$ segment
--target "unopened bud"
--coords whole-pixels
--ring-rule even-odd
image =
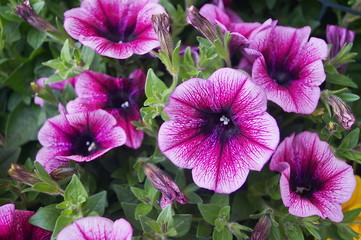
[[[156,14],[152,15],[152,25],[156,33],[157,33],[161,48],[169,57],[171,57],[173,50],[173,45],[171,36],[168,30],[170,25],[169,18],[166,13],[161,13],[163,14]]]
[[[58,168],[51,172],[50,175],[54,180],[62,180],[67,178],[77,173],[76,169],[74,168],[69,167],[65,167],[63,168]]]
[[[355,118],[351,111],[351,110],[347,104],[338,97],[334,95],[330,95],[327,99],[328,102],[332,108],[333,112],[337,117],[340,124],[341,124],[343,128],[347,130],[351,129],[351,128],[355,121]]]
[[[270,232],[271,226],[271,219],[266,215],[267,216],[263,216],[256,225],[252,233],[250,240],[267,240]]]
[[[198,9],[193,6],[191,6],[187,11],[189,19],[190,20],[192,25],[206,37],[212,42],[213,42],[218,39],[217,34],[215,28],[211,23],[210,21],[209,21],[203,16],[199,13]]]
[[[41,182],[41,181],[34,172],[27,170],[22,166],[22,165],[13,163],[12,162],[11,167],[8,171],[8,173],[12,179],[29,185],[33,185],[37,183]]]
[[[144,166],[144,171],[148,178],[156,189],[160,190],[162,193],[162,197],[160,201],[161,208],[165,208],[168,204],[172,204],[173,201],[176,201],[182,204],[186,204],[189,200],[185,197],[183,192],[182,192],[174,181],[164,172],[160,169],[154,165],[149,163],[144,163],[143,168]]]
[[[25,0],[25,1],[19,4],[18,7],[14,8],[14,11],[18,16],[22,18],[31,25],[35,28],[42,31],[49,31],[54,32],[60,34],[60,32],[52,25],[36,13],[29,1],[30,0]]]

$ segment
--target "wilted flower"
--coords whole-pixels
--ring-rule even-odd
[[[63,229],[57,236],[57,240],[105,240],[103,239],[112,240],[132,240],[133,231],[132,226],[124,219],[119,219],[114,222],[111,220],[103,217],[95,216],[87,216],[89,217],[82,218],[75,221],[71,224]]]
[[[161,49],[170,57],[171,57],[173,50],[173,44],[171,36],[169,32],[169,25],[170,27],[169,17],[164,13],[160,14],[158,14],[152,15],[152,24],[155,31],[158,35],[159,43],[160,41]]]
[[[355,32],[346,28],[340,27],[336,25],[327,25],[326,30],[326,34],[327,42],[332,45],[331,48],[330,53],[330,57],[333,58],[337,55],[345,44],[353,42],[355,37]],[[338,67],[338,71],[341,73],[345,73],[347,65],[342,65]]]
[[[295,136],[293,133],[282,142],[277,149],[271,160],[270,169],[281,173],[280,186],[282,199],[285,206],[289,208],[289,212],[295,216],[306,217],[314,215],[318,215],[324,219],[327,217],[334,222],[338,222],[342,221],[343,217],[341,204],[349,200],[355,187],[355,179],[353,173],[352,167],[346,163],[334,157],[334,156],[327,142],[321,141],[316,133],[307,132],[303,132]]]
[[[264,30],[255,35],[250,42],[248,50],[253,52],[254,54],[259,53],[258,58],[254,61],[252,69],[252,77],[255,83],[263,88],[269,100],[275,102],[287,112],[293,112],[305,114],[310,114],[315,110],[320,96],[320,90],[319,85],[324,81],[326,77],[323,66],[322,60],[327,58],[327,44],[321,39],[312,37],[308,40],[310,34],[311,28],[307,26],[300,29],[290,27],[276,26]]]
[[[259,221],[255,227],[252,233],[250,240],[267,240],[271,229],[271,219],[267,216],[263,216]]]
[[[28,222],[31,216],[33,216],[35,213],[31,211],[19,210],[15,210],[15,204],[7,204],[0,207],[0,239],[7,240],[50,240],[52,232],[43,229],[36,226],[32,225]]]
[[[215,27],[212,24],[212,23],[203,16],[202,16],[198,10],[198,9],[193,6],[192,6],[187,9],[187,13],[190,21],[193,26],[206,37],[212,42],[213,42],[218,39],[218,38]]]
[[[120,127],[116,126],[116,119],[110,114],[103,110],[99,109],[91,112],[75,113],[66,113],[61,110],[61,114],[48,119],[38,133],[38,138],[43,147],[37,152],[36,160],[41,163],[48,172],[51,172],[59,166],[66,166],[69,159],[78,162],[85,162],[93,160],[114,148],[125,144],[126,136],[124,130]]]
[[[30,185],[33,185],[37,183],[41,182],[41,181],[34,172],[27,170],[22,165],[13,163],[12,162],[11,167],[8,171],[9,176],[13,179],[20,182]]]
[[[141,116],[139,111],[140,107],[140,100],[144,95],[145,80],[146,76],[142,70],[138,69],[131,74],[128,78],[115,78],[105,74],[90,71],[86,71],[79,75],[75,86],[75,90],[78,96],[75,100],[69,102],[67,106],[68,111],[72,113],[77,112],[81,112],[92,111],[98,109],[103,109],[112,114],[117,121],[117,125],[123,128],[126,134],[127,139],[125,144],[129,147],[136,149],[140,147],[143,139],[144,133],[136,128],[131,122],[141,120]]]
[[[31,25],[35,28],[42,31],[49,31],[54,32],[60,34],[60,32],[53,26],[48,22],[38,15],[32,7],[29,1],[30,0],[24,0],[26,1],[19,3],[18,7],[14,8],[14,12],[20,17],[22,18]]]
[[[342,126],[344,129],[349,130],[355,122],[355,118],[351,111],[351,110],[347,104],[338,97],[334,95],[330,95],[327,99],[328,102],[332,108],[333,112],[337,117],[339,122]]]
[[[159,148],[173,163],[179,167],[192,169],[193,180],[198,186],[213,190],[219,193],[230,193],[242,186],[250,170],[260,171],[276,148],[279,140],[279,130],[275,121],[266,111],[267,105],[264,92],[249,79],[246,74],[229,68],[224,68],[218,70],[211,75],[208,80],[197,78],[190,79],[179,85],[170,96],[169,104],[165,107],[165,111],[170,119],[161,125],[158,138]]]
[[[84,45],[93,49],[101,55],[113,58],[121,59],[125,59],[130,57],[134,54],[142,55],[147,53],[159,46],[158,38],[152,26],[151,16],[154,14],[166,13],[164,9],[161,5],[157,4],[158,0],[138,0],[134,1],[126,0],[118,0],[114,1],[102,0],[97,1],[87,0],[83,0],[80,8],[76,8],[69,10],[64,13],[64,27],[70,36],[78,40]]]
[[[161,207],[164,208],[169,204],[172,204],[174,200],[182,204],[186,204],[189,200],[184,196],[184,194],[179,188],[175,182],[164,172],[160,169],[154,165],[149,163],[144,163],[144,171],[148,178],[152,183],[155,188],[161,191],[162,195],[160,202]]]

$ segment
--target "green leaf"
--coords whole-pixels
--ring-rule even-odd
[[[69,45],[69,40],[67,39],[64,44],[62,49],[61,52],[60,56],[62,61],[66,62],[70,62],[72,59],[70,52]]]
[[[138,220],[139,220],[140,215],[141,216],[145,216],[149,213],[150,213],[153,208],[153,206],[149,204],[141,203],[137,205],[135,212],[135,219]]]
[[[27,41],[34,49],[38,49],[43,43],[46,38],[46,33],[42,31],[40,31],[36,29],[30,29],[27,36]]]
[[[191,226],[192,220],[192,215],[190,214],[177,214],[173,216],[174,222],[174,227],[177,233],[175,236],[176,237],[181,237],[185,235],[189,232]]]
[[[0,160],[1,158],[0,167],[1,165],[0,172],[0,176],[3,178],[7,178],[8,174],[7,175],[7,170],[9,170],[11,165],[11,163],[17,162],[18,159],[20,155],[21,149],[22,148],[13,148],[15,149],[9,148],[0,148]]]
[[[360,129],[359,128],[355,128],[357,129],[352,130],[349,134],[344,137],[340,145],[339,144],[339,149],[352,149],[356,147],[358,142],[360,133]]]
[[[122,202],[121,204],[122,208],[124,211],[126,218],[131,224],[134,228],[141,229],[142,229],[140,222],[135,219],[135,213],[134,215],[137,205],[138,204],[129,203],[125,202]],[[144,216],[140,216],[140,218],[142,217]]]
[[[148,197],[147,192],[144,190],[139,188],[133,187],[130,188],[133,193],[136,197],[137,199],[145,203],[147,203],[151,200]]]
[[[148,98],[153,97],[157,99],[157,96],[161,95],[166,89],[167,91],[167,86],[165,85],[163,81],[162,81],[155,75],[154,71],[150,68],[147,73],[146,83],[145,88],[145,93],[147,97]]]
[[[162,211],[159,215],[157,219],[157,222],[160,223],[164,223],[168,228],[173,227],[174,221],[173,223],[172,210],[171,204],[168,204]]]
[[[338,95],[343,101],[348,102],[353,102],[358,100],[361,98],[358,95],[350,93],[343,93]]]
[[[223,228],[223,230],[221,231],[214,230],[213,233],[212,239],[215,240],[232,240],[233,238],[232,234],[227,228]]]
[[[35,172],[40,179],[44,182],[50,184],[54,184],[54,182],[50,176],[46,171],[42,165],[40,163],[36,161],[35,163],[34,161]]]
[[[86,201],[88,197],[88,194],[86,190],[78,177],[74,174],[70,182],[65,190],[64,195],[64,200],[73,202],[75,204],[80,205]]]
[[[53,231],[54,230],[57,219],[60,215],[61,211],[60,210],[55,208],[55,204],[51,204],[53,205],[47,205],[49,206],[39,208],[35,214],[29,219],[29,223],[49,231]]]
[[[48,183],[44,183],[40,182],[42,183],[36,183],[31,189],[35,191],[51,194],[58,194],[58,190],[56,187],[55,189],[53,185],[46,184]]]
[[[300,227],[296,224],[290,223],[291,222],[287,222],[284,224],[285,228],[285,232],[288,238],[294,240],[304,240],[304,236],[302,231]]]
[[[344,75],[340,74],[327,74],[327,78],[326,80],[327,82],[343,86],[346,86],[354,88],[358,88],[358,87],[351,79]]]
[[[321,239],[321,238],[318,228],[311,223],[305,223],[304,225],[307,230],[311,235],[317,239]]]
[[[224,194],[214,193],[211,199],[210,203],[212,204],[216,204],[220,206],[221,207],[228,206],[229,204],[229,196],[228,194]]]
[[[72,219],[74,218],[68,216],[60,215],[57,219],[57,221],[56,221],[53,233],[51,237],[52,240],[56,238],[59,232],[64,228],[72,223],[76,219]]]
[[[198,204],[198,207],[204,219],[209,223],[213,225],[215,225],[215,220],[216,220],[221,209],[221,208],[219,205],[215,204]]]
[[[197,227],[197,231],[196,235],[198,238],[207,237],[212,233],[212,229],[210,225],[207,223],[203,221],[199,222],[199,223]]]
[[[145,216],[140,216],[140,221],[142,228],[145,233],[155,232],[160,234],[161,232],[161,224],[152,219]]]
[[[102,191],[98,193],[93,195],[88,198],[88,210],[97,212],[100,215],[98,216],[103,216],[105,208],[108,206],[107,197],[107,193],[106,191]]]
[[[344,218],[342,222],[345,223],[350,223],[354,222],[354,220],[358,217],[361,212],[361,208],[356,208],[358,209],[354,209],[344,213]]]
[[[227,225],[227,221],[225,219],[221,218],[217,218],[215,221],[215,228],[218,232],[222,231],[225,226]]]
[[[84,46],[83,46],[81,50],[81,58],[84,64],[83,69],[85,70],[89,69],[89,68],[93,61],[95,56],[95,51],[88,47]]]

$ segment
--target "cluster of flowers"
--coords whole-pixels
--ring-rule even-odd
[[[349,200],[355,187],[355,180],[351,166],[335,157],[329,145],[319,139],[317,133],[305,132],[287,137],[279,145],[279,129],[276,121],[267,111],[267,100],[274,102],[287,112],[310,114],[316,109],[320,95],[320,86],[326,77],[322,61],[326,59],[328,54],[327,44],[323,39],[310,37],[311,27],[296,28],[277,26],[277,21],[269,20],[263,23],[245,23],[221,1],[217,3],[204,5],[199,12],[192,6],[188,11],[190,22],[212,42],[217,39],[216,26],[220,26],[221,32],[230,32],[232,39],[229,46],[231,52],[241,52],[244,56],[238,66],[249,74],[230,68],[216,70],[208,79],[192,78],[177,86],[169,98],[169,103],[164,109],[170,120],[163,123],[159,131],[158,144],[162,153],[178,167],[191,169],[194,182],[199,186],[220,193],[232,193],[244,184],[250,170],[260,171],[272,156],[269,169],[281,172],[280,188],[283,201],[291,214],[302,217],[316,215],[339,223],[343,217],[341,204]],[[43,147],[35,158],[49,172],[68,164],[68,160],[79,162],[91,161],[112,149],[123,145],[135,149],[141,146],[144,133],[133,126],[130,121],[141,121],[140,108],[141,100],[144,95],[145,75],[139,68],[127,78],[116,78],[100,73],[85,71],[68,82],[75,87],[77,98],[67,104],[66,109],[59,105],[60,115],[48,119],[39,132],[38,138]],[[83,0],[81,7],[65,12],[64,28],[70,36],[104,56],[125,60],[134,54],[144,54],[161,45],[152,26],[152,15],[165,13],[165,9],[154,0],[127,1]],[[82,229],[83,220],[79,220],[63,230],[71,231],[75,239],[90,230],[92,223],[103,224],[104,234],[118,234],[118,227],[126,220],[118,220],[114,224],[109,220],[94,217],[86,221],[86,230]],[[331,54],[335,55],[342,45],[353,40],[353,36],[344,38],[349,32],[333,27],[329,30],[328,40],[333,44]],[[170,189],[177,193],[181,191],[168,179],[164,180],[155,173],[165,193]],[[163,202],[162,207],[175,200],[186,204],[184,194],[171,194]],[[128,223],[126,233],[122,239],[130,239],[131,228]],[[58,239],[69,239],[67,233],[60,232]],[[151,173],[156,170],[149,168]]]

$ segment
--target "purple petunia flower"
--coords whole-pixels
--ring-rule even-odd
[[[43,229],[36,226],[32,225],[28,222],[31,216],[33,216],[35,213],[31,211],[20,210],[16,210],[14,204],[7,204],[0,207],[0,239],[9,240],[50,240],[52,232]]]
[[[103,217],[95,216],[89,216],[84,218],[76,220],[70,225],[64,228],[57,236],[57,240],[105,240],[103,239],[112,240],[132,240],[133,230],[130,224],[124,219],[119,219],[114,222],[111,220]]]
[[[330,57],[333,58],[336,56],[345,44],[353,42],[355,37],[355,32],[346,28],[340,27],[336,25],[327,25],[326,32],[327,42],[332,45],[330,52]],[[338,67],[338,71],[341,73],[345,73],[347,65],[343,65]]]
[[[46,121],[38,134],[38,138],[43,147],[37,152],[36,160],[41,163],[48,172],[55,170],[58,166],[66,166],[69,159],[77,162],[91,161],[116,147],[123,145],[127,139],[124,130],[120,127],[116,126],[116,119],[110,114],[105,111],[100,109],[92,112],[74,113],[67,114],[60,108],[61,114],[51,118]]]
[[[267,102],[264,92],[249,79],[246,74],[229,68],[224,68],[218,70],[211,75],[208,80],[197,78],[190,79],[178,86],[171,95],[165,110],[170,119],[160,127],[158,141],[160,150],[178,167],[192,169],[193,180],[198,186],[213,190],[220,193],[230,193],[241,187],[245,181],[250,170],[260,171],[275,149],[279,141],[279,129],[274,119],[266,112]]]
[[[69,112],[81,112],[90,111],[98,109],[103,109],[112,114],[117,119],[117,125],[123,128],[126,133],[127,139],[125,144],[129,147],[136,149],[140,147],[144,136],[144,133],[131,124],[131,121],[140,121],[141,119],[139,101],[144,95],[144,89],[146,76],[142,70],[138,69],[131,74],[128,78],[115,78],[108,75],[90,71],[86,71],[77,77],[77,82],[75,86],[75,90],[78,96],[75,100],[69,102],[67,108]]]
[[[326,142],[320,140],[316,133],[306,132],[302,132],[296,136],[293,134],[282,142],[277,149],[271,160],[270,169],[281,173],[280,186],[282,199],[285,206],[289,207],[289,212],[295,216],[306,217],[314,215],[318,215],[324,219],[327,217],[334,222],[339,222],[343,219],[342,208],[340,204],[345,202],[350,199],[356,184],[352,168],[345,162],[335,158],[329,146]]]
[[[151,16],[154,14],[166,13],[164,9],[161,5],[157,4],[158,0],[116,0],[112,1],[104,0],[83,0],[80,8],[76,8],[69,10],[64,13],[64,27],[70,36],[78,40],[84,45],[93,49],[101,55],[113,58],[121,59],[125,59],[130,57],[134,54],[142,55],[149,52],[153,49],[159,46],[158,38],[152,27]]]
[[[252,71],[252,77],[255,83],[263,88],[269,100],[275,102],[287,112],[293,112],[305,114],[310,114],[315,110],[320,96],[320,92],[319,85],[324,81],[326,77],[323,66],[322,60],[326,59],[327,55],[327,44],[321,39],[312,37],[308,40],[311,30],[309,26],[298,29],[290,27],[276,26],[262,31],[256,34],[250,42],[249,48],[245,50],[257,57],[253,64]]]

